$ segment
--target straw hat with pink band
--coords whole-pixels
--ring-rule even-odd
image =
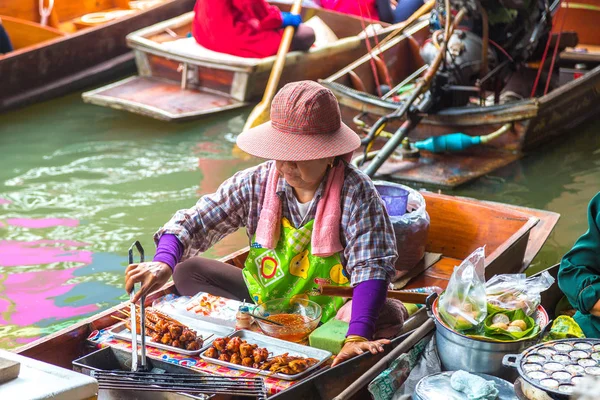
[[[257,157],[280,161],[306,161],[338,156],[348,162],[354,150],[360,147],[360,138],[356,133],[341,121],[341,114],[337,100],[330,90],[313,81],[301,81],[288,84],[277,93],[273,100],[270,115],[272,120],[238,135],[237,145],[244,151]],[[343,249],[339,239],[339,230],[341,218],[340,197],[344,179],[345,163],[338,163],[328,175],[324,194],[318,205],[311,241],[312,251],[315,256],[327,256],[338,252]],[[256,233],[256,241],[266,248],[274,248],[279,240],[281,217],[281,202],[276,193],[279,174],[276,168],[272,168],[269,175],[266,193]]]

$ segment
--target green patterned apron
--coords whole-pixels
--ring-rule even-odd
[[[314,220],[310,221],[299,229],[294,228],[287,219],[283,218],[280,238],[274,250],[262,248],[256,241],[252,244],[243,270],[243,274],[247,288],[256,304],[274,298],[290,298],[309,299],[321,305],[323,311],[321,322],[325,322],[334,317],[339,309],[344,304],[345,299],[338,297],[320,296],[318,290],[319,283],[341,286],[349,286],[349,281],[346,272],[342,265],[338,253],[328,257],[318,257],[312,255],[311,246],[311,239]]]

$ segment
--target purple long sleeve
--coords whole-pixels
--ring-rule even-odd
[[[175,235],[169,234],[164,234],[160,237],[156,253],[152,261],[163,262],[170,266],[174,272],[175,267],[182,257],[184,248]]]
[[[356,335],[364,337],[371,340],[373,336],[376,322],[379,312],[385,301],[387,294],[387,280],[368,280],[360,283],[354,288],[352,305],[351,318],[347,335]]]

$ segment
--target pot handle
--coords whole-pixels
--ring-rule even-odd
[[[434,301],[438,298],[438,293],[434,292],[429,295],[428,295],[426,299],[426,303],[427,313],[429,317],[433,319],[434,318],[433,311],[433,305]]]
[[[520,354],[508,354],[503,357],[502,364],[507,367],[517,368],[520,361],[522,357]]]

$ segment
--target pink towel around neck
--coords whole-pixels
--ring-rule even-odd
[[[341,196],[345,175],[345,163],[340,162],[329,172],[323,195],[318,204],[311,238],[312,252],[313,256],[327,257],[343,250],[339,237],[341,217]],[[274,249],[280,237],[281,215],[281,201],[276,192],[279,175],[277,170],[273,164],[268,176],[265,196],[258,223],[255,240],[265,248]],[[351,160],[352,152],[341,157],[346,161]]]

